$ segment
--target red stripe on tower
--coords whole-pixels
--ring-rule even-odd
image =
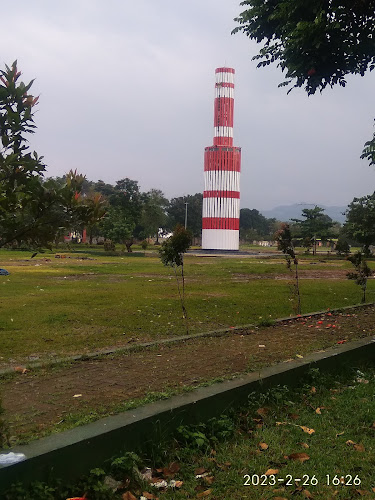
[[[233,146],[234,87],[234,79],[235,69],[223,67],[215,70],[214,129],[213,146],[205,148],[204,172],[205,184],[203,196],[202,243],[203,249],[215,249],[238,250],[239,244],[240,179],[241,148]]]

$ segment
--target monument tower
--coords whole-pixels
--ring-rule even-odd
[[[234,82],[235,69],[223,67],[215,70],[216,76],[214,110],[214,133],[213,146],[205,147],[204,166],[204,183],[202,229],[202,248],[218,250],[239,250],[240,182],[241,148],[233,146]]]

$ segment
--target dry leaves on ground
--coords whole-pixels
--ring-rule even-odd
[[[305,453],[293,453],[288,456],[284,457],[292,460],[296,460],[302,462],[304,462],[310,459],[310,456]]]

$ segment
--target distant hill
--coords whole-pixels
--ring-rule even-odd
[[[268,210],[262,210],[261,213],[267,218],[275,218],[278,220],[285,222],[293,218],[301,218],[302,209],[307,208],[309,209],[314,208],[315,205],[311,204],[297,203],[299,204],[288,205],[275,207],[274,209]],[[345,221],[345,215],[342,214],[347,210],[347,206],[327,206],[316,204],[320,207],[324,209],[326,214],[334,221],[340,222],[342,225]]]

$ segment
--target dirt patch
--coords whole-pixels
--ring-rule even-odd
[[[339,279],[343,280],[347,279],[347,270],[343,269],[327,270],[299,270],[299,277],[302,279],[327,279],[334,280]],[[232,277],[232,281],[237,282],[265,279],[288,280],[293,279],[293,276],[288,274],[263,274],[259,275],[255,274],[234,274]]]
[[[0,382],[0,387],[6,419],[10,426],[12,436],[17,437],[31,433],[38,433],[64,422],[67,415],[77,413],[84,414],[93,411],[110,412],[116,404],[143,397],[150,393],[191,386],[219,377],[225,377],[259,369],[264,366],[294,359],[309,352],[321,350],[341,343],[374,334],[375,306],[348,313],[326,313],[321,316],[289,320],[267,328],[236,330],[221,337],[195,339],[168,346],[164,345],[126,354],[106,356],[102,358],[76,362],[70,365],[28,372]]]

